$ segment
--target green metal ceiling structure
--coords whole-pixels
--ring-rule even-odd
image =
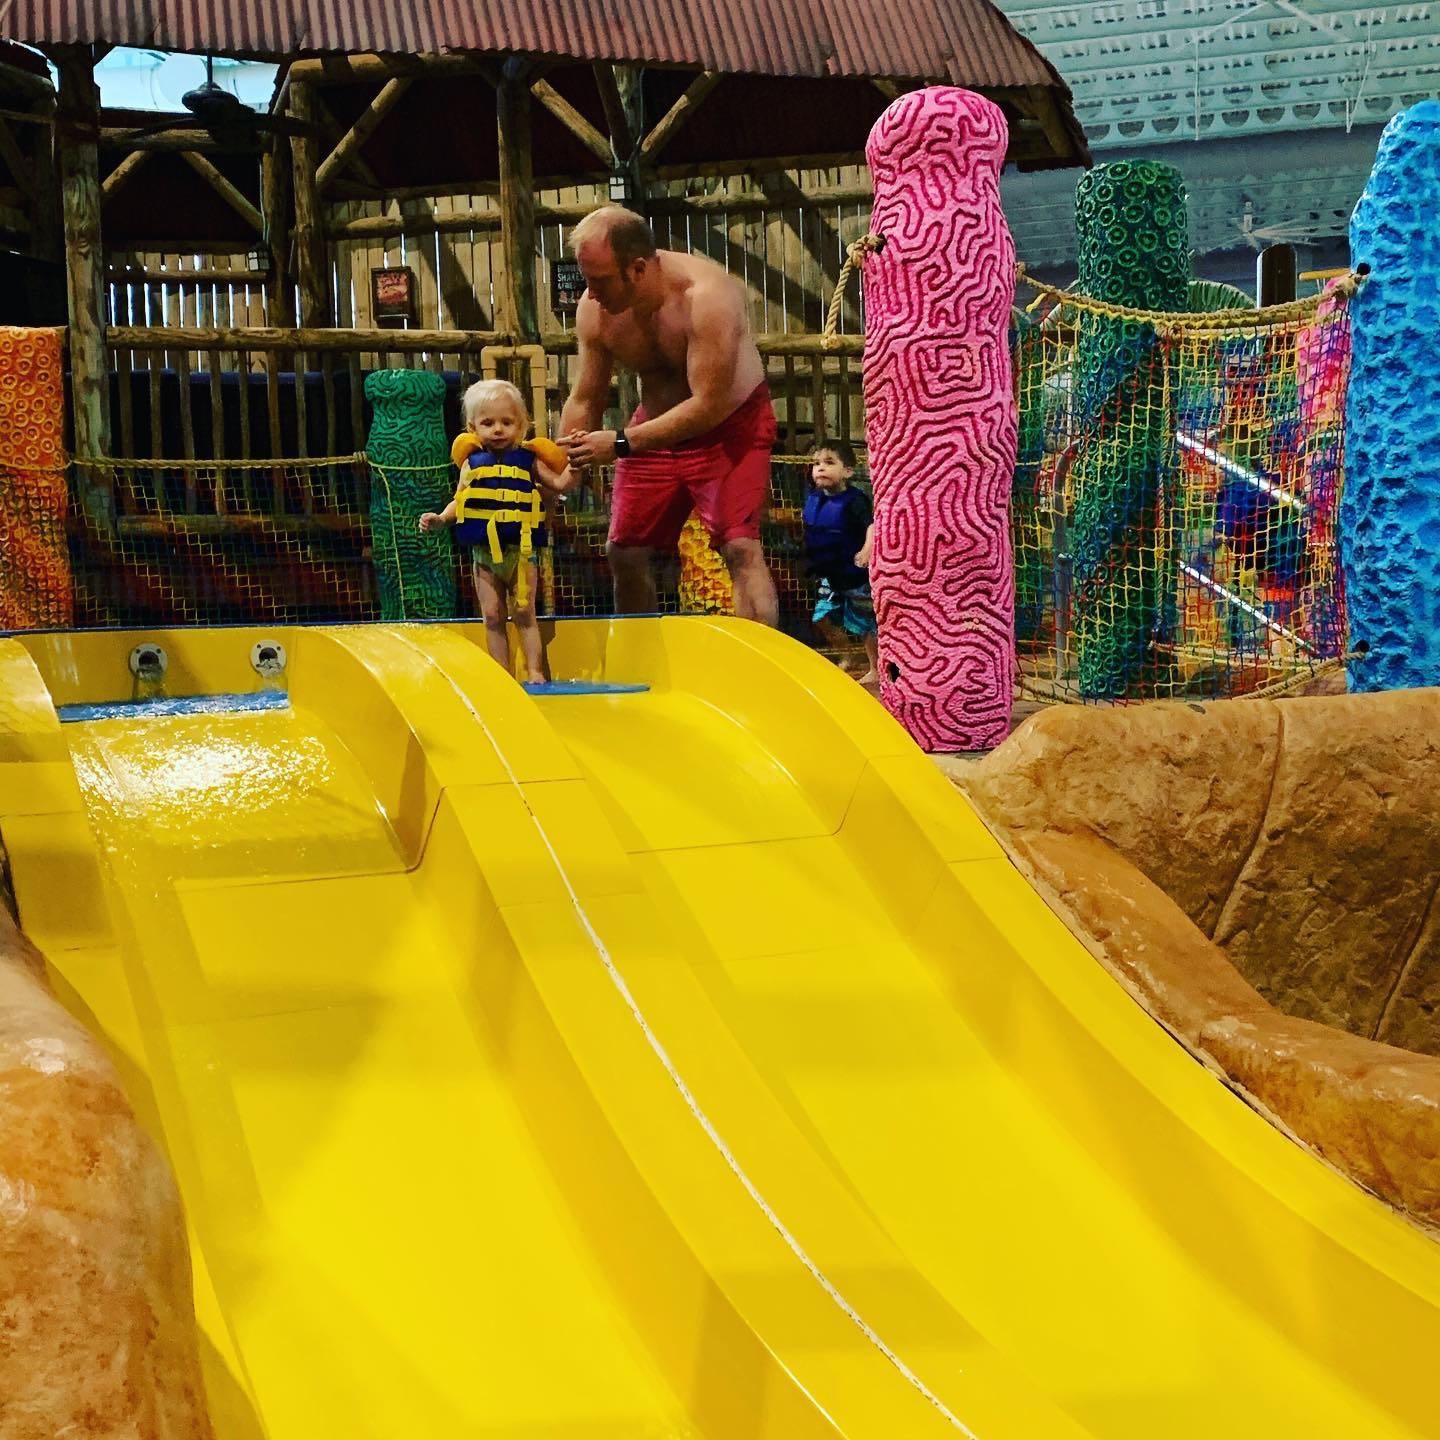
[[[1208,271],[1226,279],[1243,279],[1248,255],[1280,240],[1298,245],[1304,263],[1343,263],[1345,226],[1372,162],[1380,126],[1400,109],[1440,93],[1440,0],[1380,7],[1343,0],[1120,0],[1099,4],[1059,4],[1041,0],[998,0],[1013,24],[1043,51],[1073,90],[1076,110],[1098,162],[1132,154],[1167,159],[1185,172],[1198,270],[1207,255],[1230,254],[1227,264]],[[1006,177],[1006,203],[1022,257],[1033,265],[1064,268],[1073,255],[1073,182],[1056,177]]]
[[[1057,67],[1075,94],[1076,110],[1095,148],[1380,123],[1402,108],[1440,92],[1440,2],[1377,7],[1346,0],[1126,0],[1103,4],[1057,4],[1034,0],[1000,0],[1008,17]]]

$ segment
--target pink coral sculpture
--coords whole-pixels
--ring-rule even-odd
[[[1017,420],[1008,337],[1015,285],[1015,250],[1000,204],[998,181],[1009,136],[1004,115],[992,102],[960,88],[931,87],[902,96],[885,110],[868,136],[867,156],[876,190],[871,229],[885,241],[864,267],[866,427],[876,515],[876,545],[871,574],[878,621],[882,701],[926,750],[974,750],[996,745],[1008,734],[1015,681],[1013,562],[1009,529],[1009,498],[1016,456]]]

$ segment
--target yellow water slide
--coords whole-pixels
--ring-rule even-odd
[[[189,1216],[210,1399],[223,1440],[700,1437],[1056,1437],[1383,1437],[1440,1435],[1429,1365],[1440,1346],[1440,1248],[1250,1111],[1154,1024],[1030,891],[961,798],[862,690],[801,646],[743,621],[681,618],[559,623],[549,651],[556,675],[596,686],[530,696],[495,666],[468,625],[47,635],[0,641],[0,826],[23,924],[47,957],[62,997],[103,1035],[176,1171]],[[165,650],[164,697],[135,703],[128,656],[141,639]],[[253,647],[278,640],[287,654],[280,676],[258,677]]]

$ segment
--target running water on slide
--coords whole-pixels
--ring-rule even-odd
[[[288,690],[274,702],[200,701],[197,713],[97,718],[136,636],[83,634],[0,641],[7,681],[29,688],[0,726],[60,729],[75,773],[0,789],[0,818],[22,916],[72,1005],[101,1030],[176,1169],[189,1214],[211,1398],[221,1436],[955,1436],[1003,1437],[1424,1436],[1433,1417],[1422,1377],[1440,1334],[1440,1261],[1431,1242],[1295,1146],[1223,1089],[1141,1012],[1019,878],[964,802],[869,697],[802,646],[740,621],[675,619],[559,623],[550,650],[555,673],[599,687],[529,697],[485,657],[475,626],[287,631]],[[246,659],[259,631],[166,633],[169,695],[234,696],[257,688]]]

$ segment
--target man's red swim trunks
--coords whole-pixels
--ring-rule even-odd
[[[609,536],[611,544],[662,549],[673,548],[693,507],[717,546],[739,538],[759,539],[761,515],[768,495],[771,451],[778,431],[767,385],[763,382],[724,422],[709,432],[665,450],[653,450],[617,461]],[[643,405],[636,411],[631,424],[639,424],[646,418]]]

